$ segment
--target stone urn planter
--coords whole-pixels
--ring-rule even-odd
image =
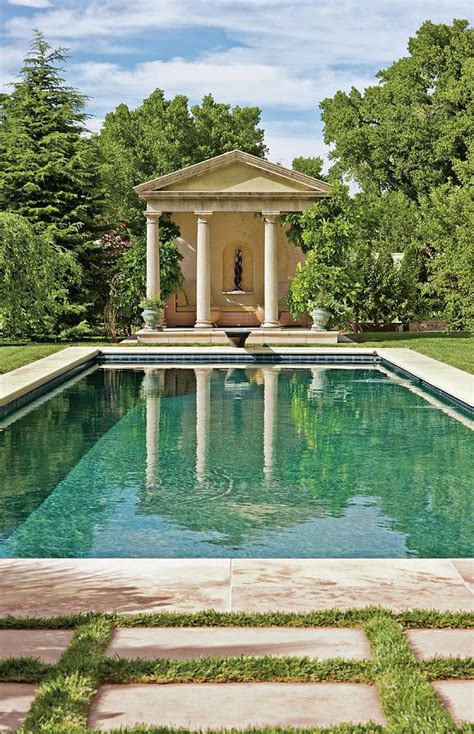
[[[311,317],[313,323],[311,329],[317,331],[325,331],[328,322],[330,317],[330,313],[326,309],[320,308],[314,308],[311,312]]]
[[[163,310],[154,310],[146,308],[142,311],[141,315],[145,324],[144,331],[159,331],[163,330],[162,323],[163,314]]]

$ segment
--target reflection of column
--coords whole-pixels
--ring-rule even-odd
[[[311,370],[312,375],[312,379],[310,387],[310,393],[312,394],[324,391],[327,383],[327,368],[321,367],[312,367]]]
[[[206,457],[208,444],[210,409],[210,390],[212,369],[208,368],[195,368],[196,386],[196,473],[198,481],[202,481],[204,479],[206,467]]]
[[[212,212],[196,212],[197,216],[197,236],[196,259],[196,328],[212,328],[211,315],[211,290],[210,267],[210,247],[209,222]]]
[[[274,446],[276,434],[277,420],[278,388],[279,370],[274,367],[263,368],[264,382],[264,436],[263,440],[264,456],[264,475],[271,478],[274,462]]]
[[[264,253],[264,321],[261,327],[268,328],[279,328],[280,326],[278,319],[279,314],[278,271],[278,220],[279,212],[273,213],[269,213],[263,212],[265,224]]]
[[[146,487],[151,488],[155,486],[159,455],[159,432],[160,418],[161,398],[164,382],[164,370],[160,370],[150,368],[146,369],[142,384],[142,388],[146,403]]]

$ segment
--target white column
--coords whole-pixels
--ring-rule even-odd
[[[147,219],[147,238],[146,261],[146,298],[159,298],[161,293],[160,288],[160,256],[159,233],[159,219],[162,212],[150,212],[146,211],[145,215]]]
[[[278,313],[279,309],[278,286],[278,220],[279,212],[263,212],[265,227],[264,254],[264,321],[262,325],[263,328],[279,328]]]
[[[277,419],[278,391],[279,368],[268,367],[263,369],[264,381],[264,434],[263,438],[264,458],[264,474],[268,479],[272,475],[275,458],[274,455],[274,446],[276,433]]]
[[[164,382],[164,370],[158,370],[151,368],[146,369],[142,384],[142,388],[146,403],[146,488],[149,489],[155,486],[157,478],[157,473],[159,462],[159,432],[160,420],[161,398]]]
[[[205,477],[207,452],[209,436],[210,402],[210,389],[212,368],[195,368],[196,388],[196,475],[199,482],[202,482]]]
[[[194,212],[197,216],[197,237],[196,260],[196,319],[195,328],[212,328],[211,315],[211,289],[210,266],[210,247],[209,220],[213,212]]]

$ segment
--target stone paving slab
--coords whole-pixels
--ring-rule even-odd
[[[159,611],[192,612],[202,610],[263,612],[279,610],[300,612],[332,608],[345,609],[378,604],[397,611],[415,608],[427,608],[442,611],[472,611],[474,597],[461,576],[449,559],[293,559],[287,560],[247,559],[0,559],[0,615],[10,614],[20,616],[51,616],[75,612],[102,611],[128,613]]]
[[[0,630],[0,658],[17,657],[30,657],[39,658],[44,661],[50,663],[56,663],[69,645],[74,634],[74,630],[22,630],[8,629],[6,630]]]
[[[73,612],[102,611],[125,613],[134,613],[159,611],[191,612],[212,608],[219,611],[228,611],[230,602],[230,559],[135,559],[0,559],[0,615],[10,614],[18,616],[51,616]]]
[[[463,580],[470,590],[474,591],[474,559],[470,558],[466,558],[462,559],[451,559],[451,562]]]
[[[29,684],[17,683],[0,683],[0,733],[17,729],[23,722],[30,708],[37,691],[38,686]]]
[[[474,630],[468,629],[415,629],[406,631],[406,636],[411,647],[419,659],[428,660],[436,657],[443,658],[454,657],[466,659],[474,656]]]
[[[204,656],[218,656],[222,657],[246,655],[259,656],[265,655],[278,656],[305,656],[324,660],[338,657],[361,660],[370,658],[370,650],[366,636],[362,630],[346,628],[295,628],[207,627],[175,628],[124,628],[115,630],[106,656],[118,655],[130,659],[140,658],[153,659],[158,658],[191,659]]]
[[[419,353],[408,348],[384,348],[376,348],[378,355],[392,364],[403,369],[428,384],[452,396],[469,406],[474,408],[474,376],[464,371],[432,358]]]
[[[414,608],[434,609],[441,611],[473,611],[473,597],[461,578],[448,559],[302,559],[278,560],[256,559],[235,559],[232,563],[232,610],[245,612],[288,611],[301,612],[334,608],[343,610],[377,604],[397,612]]]
[[[105,685],[100,688],[88,720],[88,726],[104,731],[141,723],[158,726],[180,727],[199,730],[272,726],[287,727],[305,727],[328,726],[343,722],[364,723],[370,721],[385,723],[375,688],[364,684],[338,683],[234,683],[230,684],[159,684]]]
[[[459,724],[465,722],[474,723],[474,680],[438,680],[432,684],[455,722]]]
[[[60,351],[2,375],[0,390],[0,407],[1,407],[54,379],[70,371],[80,365],[91,360],[99,354],[99,349],[95,347],[69,347]]]

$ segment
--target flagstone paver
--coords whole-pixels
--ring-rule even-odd
[[[339,657],[350,659],[370,659],[370,650],[366,636],[362,630],[346,628],[286,628],[214,627],[166,628],[124,628],[115,631],[107,652],[108,657],[116,655],[128,658],[160,658],[189,659],[205,656],[238,656],[242,655],[302,656],[323,659]]]
[[[38,686],[29,684],[17,683],[0,683],[0,732],[4,732],[16,729],[22,724],[30,708],[36,693]]]
[[[50,663],[56,663],[67,648],[74,634],[73,630],[22,630],[8,629],[6,630],[0,630],[0,658],[17,657],[30,657],[39,658],[44,661]]]
[[[465,722],[474,722],[474,680],[439,680],[432,683],[442,700],[448,711],[458,724]]]
[[[465,558],[463,559],[452,559],[451,562],[460,575],[467,586],[474,592],[474,559],[470,558]]]
[[[277,610],[300,612],[333,608],[341,609],[379,605],[397,611],[415,608],[427,608],[442,611],[472,611],[474,598],[463,578],[449,559],[139,559],[0,559],[0,615],[9,614],[20,616],[52,616],[71,612],[104,611],[130,614],[157,611],[194,612],[201,610],[264,612]]]
[[[466,629],[415,629],[406,631],[406,635],[410,645],[418,658],[424,660],[430,659],[436,657],[446,658],[450,657],[467,658],[474,657],[474,630]]]
[[[370,605],[379,605],[395,611],[401,611],[414,608],[436,609],[440,611],[473,611],[473,597],[457,571],[448,559],[286,559],[279,560],[257,559],[235,559],[232,563],[232,610],[246,612],[287,611],[302,612],[332,608],[345,609]]]
[[[343,722],[364,723],[370,721],[385,723],[375,688],[364,684],[338,683],[234,683],[228,684],[105,685],[101,687],[89,717],[89,727],[107,731],[118,727],[144,723],[151,725],[203,729],[261,727],[265,726],[302,727],[328,726]]]
[[[230,559],[110,559],[0,559],[0,615],[9,614],[20,616],[50,616],[75,612],[102,611],[124,613],[135,613],[155,611],[194,612],[199,610],[212,608],[219,611],[228,611],[230,600]]]

